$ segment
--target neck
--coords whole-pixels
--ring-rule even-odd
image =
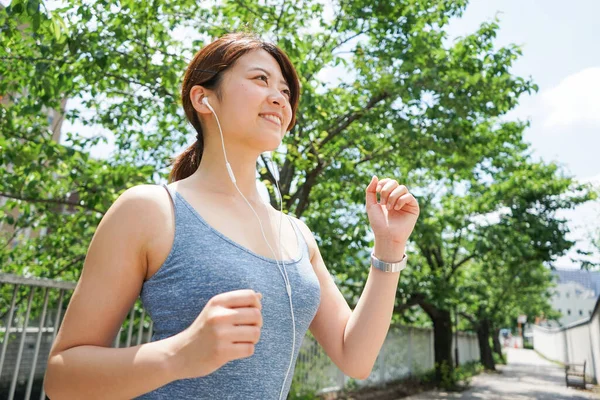
[[[231,196],[234,199],[241,197],[238,190],[232,181],[227,169],[222,147],[220,140],[219,142],[205,143],[204,151],[202,157],[199,167],[191,177],[196,184],[201,185],[205,190],[227,196]],[[257,156],[245,148],[231,146],[226,143],[227,158],[236,180],[236,185],[250,203],[265,203],[257,189],[256,176],[256,172]]]

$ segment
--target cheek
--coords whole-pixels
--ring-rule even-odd
[[[250,85],[239,84],[235,87],[231,88],[234,95],[229,98],[230,110],[233,114],[232,117],[242,123],[252,116],[256,114],[253,108],[248,106],[256,103],[255,98],[258,96]]]
[[[256,86],[251,84],[243,83],[238,85],[236,92],[238,95],[237,97],[245,99],[258,97],[260,96],[260,92]]]
[[[256,85],[248,84],[241,84],[234,90],[235,95],[233,100],[239,108],[237,110],[246,110],[249,112],[254,112],[252,105],[260,105],[261,103],[262,94],[259,88],[256,87]]]

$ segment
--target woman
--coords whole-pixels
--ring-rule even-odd
[[[290,388],[296,356],[308,328],[332,360],[347,375],[362,380],[369,376],[390,324],[400,269],[405,264],[404,247],[419,214],[418,203],[405,187],[393,180],[373,178],[366,188],[366,209],[375,237],[372,265],[365,288],[355,309],[351,310],[325,267],[313,234],[301,220],[287,216],[283,225],[282,213],[263,201],[256,186],[256,162],[262,152],[276,150],[285,134],[293,128],[299,97],[299,81],[291,62],[281,49],[247,34],[228,34],[200,50],[189,64],[182,86],[182,101],[187,117],[197,132],[197,142],[176,159],[170,178],[171,185],[140,185],[124,192],[105,214],[90,244],[83,271],[50,354],[44,387],[50,398],[78,398],[285,399]],[[155,323],[152,342],[129,348],[110,348],[121,324],[138,296]],[[401,266],[385,264],[402,261]]]

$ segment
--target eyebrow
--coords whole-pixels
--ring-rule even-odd
[[[271,73],[263,68],[261,67],[254,67],[248,70],[250,71],[259,70],[265,73],[269,79],[271,77]],[[288,88],[289,89],[290,87],[288,83],[284,80],[283,79],[279,82],[285,84]]]

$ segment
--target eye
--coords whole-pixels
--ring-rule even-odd
[[[267,76],[263,74],[256,77],[255,79],[260,79],[264,78],[264,81],[268,83],[268,78]],[[285,89],[281,92],[284,92],[286,94],[288,98],[291,98],[291,91],[289,89]]]

